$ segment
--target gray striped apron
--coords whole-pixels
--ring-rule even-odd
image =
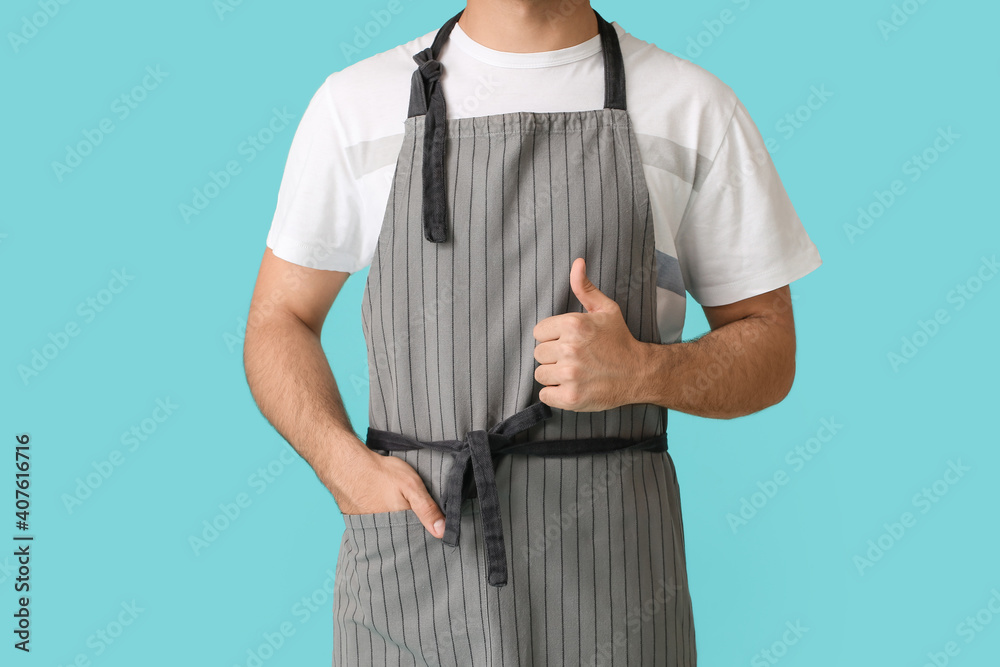
[[[539,402],[535,376],[533,325],[548,316],[584,310],[568,284],[573,259],[585,257],[589,279],[619,304],[629,329],[638,340],[660,343],[656,320],[654,234],[645,179],[625,103],[624,63],[614,27],[597,14],[605,67],[604,109],[550,113],[516,112],[457,119],[446,118],[438,55],[461,11],[439,29],[431,46],[416,54],[408,117],[383,223],[363,295],[362,320],[371,377],[368,448],[403,458],[416,470],[447,517],[444,540],[431,537],[411,510],[343,516],[346,525],[336,565],[334,599],[334,665],[639,665],[694,666],[696,657],[678,484],[666,443],[667,410],[652,404],[634,404],[600,412],[567,412]]]

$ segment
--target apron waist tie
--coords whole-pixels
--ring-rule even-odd
[[[514,444],[513,436],[550,417],[553,411],[547,404],[537,401],[501,421],[488,430],[472,430],[461,440],[419,441],[399,433],[368,428],[365,446],[376,451],[404,451],[425,448],[452,453],[455,461],[444,483],[442,494],[445,528],[443,542],[450,546],[458,546],[460,535],[462,502],[469,497],[464,492],[464,479],[471,464],[480,508],[486,556],[488,583],[498,588],[507,584],[507,563],[498,491],[495,478],[494,457],[507,454],[523,454],[541,456],[568,456],[610,452],[627,449],[640,449],[652,451],[667,451],[666,433],[638,441],[615,437],[530,441]]]

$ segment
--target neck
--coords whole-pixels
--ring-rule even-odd
[[[469,0],[457,24],[471,39],[489,48],[501,51],[523,53],[547,51],[571,47],[592,38],[598,34],[597,20],[588,0]]]

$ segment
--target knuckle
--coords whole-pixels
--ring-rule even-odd
[[[426,494],[426,489],[422,479],[412,469],[407,472],[402,483],[403,487],[411,494]]]
[[[412,509],[419,514],[430,514],[436,507],[436,505],[430,497],[426,495],[419,495],[410,502],[411,509]]]
[[[570,386],[565,389],[563,396],[564,403],[570,407],[574,407],[580,404],[581,394],[577,388]]]

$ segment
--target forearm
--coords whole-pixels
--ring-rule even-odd
[[[638,402],[652,403],[697,416],[726,419],[747,415],[775,404],[783,399],[791,388],[795,367],[795,336],[767,316],[751,316],[722,326],[692,341],[672,344],[644,344],[644,358],[642,377],[636,388]]]
[[[350,480],[352,469],[362,456],[369,453],[351,425],[318,335],[293,315],[272,314],[265,318],[252,316],[247,328],[244,346],[244,363],[249,387],[261,412],[274,427],[310,465],[324,485],[336,496],[340,492],[338,480]]]

